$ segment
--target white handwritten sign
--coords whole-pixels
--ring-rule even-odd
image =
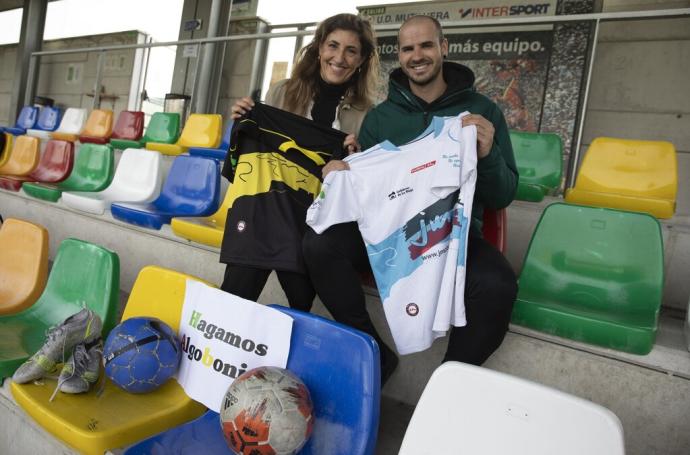
[[[275,366],[285,368],[288,360],[293,318],[274,309],[243,299],[196,281],[187,280],[185,300],[182,311],[179,334],[182,345],[182,359],[177,380],[191,398],[218,412],[225,392],[234,379],[246,371],[261,366]]]

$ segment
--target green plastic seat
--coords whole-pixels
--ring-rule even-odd
[[[60,323],[69,316],[81,310],[85,304],[103,319],[103,335],[107,334],[114,326],[119,298],[119,278],[120,266],[117,254],[100,246],[76,239],[66,239],[60,245],[44,291],[37,301],[29,308],[19,313],[0,317],[0,378],[9,377],[29,357],[39,350],[45,340],[46,331],[51,327]]]
[[[655,340],[664,279],[663,243],[660,225],[654,217],[645,214],[556,203],[546,208],[532,237],[519,281],[519,291],[512,315],[514,323],[559,336],[635,354],[648,354]]]
[[[145,132],[141,139],[137,141],[120,139],[111,139],[110,143],[114,148],[124,150],[128,148],[143,148],[147,142],[155,142],[169,144],[173,144],[178,140],[180,125],[180,115],[176,113],[157,112],[152,115]]]
[[[27,182],[22,184],[22,189],[29,195],[41,199],[53,202],[57,202],[60,198],[63,191],[76,191],[95,192],[104,190],[112,181],[114,173],[114,155],[113,148],[107,144],[100,144],[86,143],[81,145],[71,173],[67,179],[55,185]]]
[[[538,133],[510,131],[511,141],[519,174],[519,178],[516,199],[534,202],[542,201],[544,196],[557,190],[561,184],[562,172],[562,142],[560,136],[554,133]]]

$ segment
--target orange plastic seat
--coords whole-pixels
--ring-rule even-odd
[[[48,270],[48,254],[49,250],[47,230],[43,227],[26,221],[10,218],[0,226],[0,315],[14,314],[32,305],[42,293],[47,280]]]
[[[186,152],[191,147],[216,148],[220,144],[222,124],[222,116],[217,114],[192,114],[188,119],[176,144],[170,144],[155,142],[146,142],[146,149],[153,150],[168,155],[179,155]]]
[[[17,137],[6,161],[0,168],[0,175],[7,175],[22,176],[30,174],[34,170],[38,164],[40,156],[39,143],[39,138],[28,136]]]
[[[109,110],[102,110],[98,109],[92,111],[88,118],[84,127],[80,133],[79,140],[83,143],[94,143],[103,144],[108,143],[112,131],[113,117],[113,112]]]

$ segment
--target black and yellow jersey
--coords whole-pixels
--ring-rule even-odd
[[[306,273],[302,252],[302,239],[306,226],[306,211],[320,191],[322,167],[331,159],[340,159],[344,157],[343,144],[346,134],[317,124],[311,120],[267,105],[257,103],[252,110],[234,124],[231,137],[231,146],[221,173],[230,181],[230,202],[221,251],[220,262],[269,269]]]

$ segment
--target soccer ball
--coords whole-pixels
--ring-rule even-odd
[[[177,372],[181,356],[181,350],[174,332],[167,324],[155,318],[135,317],[124,321],[114,328],[107,337],[104,348],[105,373],[116,385],[128,392],[135,393],[146,393],[158,388]]]
[[[296,453],[304,446],[311,434],[314,421],[312,401],[308,390],[301,380],[289,371],[276,367],[259,367],[242,374],[230,385],[221,404],[220,421],[226,441],[231,449],[238,455],[291,455]]]

